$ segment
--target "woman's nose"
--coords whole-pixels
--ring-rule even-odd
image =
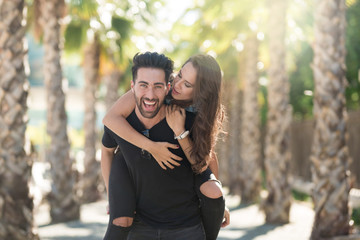
[[[181,86],[180,83],[180,80],[179,79],[175,79],[174,82],[174,88],[175,86],[178,90]]]

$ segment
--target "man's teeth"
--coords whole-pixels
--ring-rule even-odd
[[[155,102],[151,102],[145,101],[143,102],[147,105],[155,105]]]

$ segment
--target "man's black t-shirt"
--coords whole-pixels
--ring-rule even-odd
[[[109,129],[106,126],[102,142],[104,146],[110,148],[120,146],[121,153],[124,157],[136,191],[136,214],[141,220],[154,227],[159,228],[175,228],[192,226],[201,222],[199,210],[199,202],[194,187],[194,175],[192,171],[191,166],[181,148],[169,150],[184,159],[178,163],[182,164],[172,169],[163,170],[153,157],[147,158],[141,149],[129,143],[115,134]],[[165,118],[149,130],[149,137],[152,141],[167,142],[175,144],[180,144],[174,139],[174,135]],[[133,128],[139,132],[146,130],[136,115],[134,110],[127,120]],[[192,113],[187,112],[185,127],[190,130],[195,115]]]

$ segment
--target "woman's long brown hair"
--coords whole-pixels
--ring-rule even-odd
[[[200,54],[191,57],[186,61],[184,65],[187,63],[191,63],[197,72],[196,80],[194,89],[193,102],[197,110],[196,116],[192,127],[190,131],[193,143],[191,154],[192,158],[196,161],[192,167],[194,172],[200,173],[202,168],[207,165],[210,159],[210,152],[215,146],[217,135],[222,125],[222,121],[224,117],[224,109],[220,102],[221,94],[221,81],[222,79],[220,67],[215,59],[209,55]]]

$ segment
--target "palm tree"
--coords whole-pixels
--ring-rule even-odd
[[[131,23],[128,19],[119,16],[114,12],[110,13],[112,17],[110,28],[105,26],[97,12],[99,6],[95,0],[87,1],[82,1],[72,0],[70,7],[70,14],[72,21],[68,26],[65,33],[67,50],[74,50],[78,51],[84,47],[83,63],[85,84],[84,93],[84,137],[85,141],[84,146],[84,171],[80,182],[82,194],[81,198],[83,202],[93,202],[100,199],[101,195],[100,190],[101,179],[100,164],[96,158],[97,141],[96,116],[96,111],[95,107],[97,99],[96,94],[99,81],[100,65],[112,65],[112,72],[118,72],[117,67],[123,59],[122,52],[122,46],[129,37],[128,33],[131,27]],[[109,90],[116,93],[110,96],[116,95],[119,81],[117,79],[112,85],[113,89]],[[91,26],[91,21],[99,23],[96,28]],[[93,39],[88,40],[88,33],[92,33]],[[108,34],[117,36],[112,38],[108,38]],[[124,5],[127,6],[127,2],[123,2]]]
[[[249,38],[246,45],[247,60],[246,63],[246,75],[244,87],[243,108],[241,132],[241,154],[242,164],[241,177],[242,181],[241,194],[241,201],[247,203],[256,202],[259,198],[261,184],[260,165],[259,163],[261,150],[260,141],[260,116],[258,102],[258,76],[257,72],[258,50],[258,42],[256,34],[252,33]]]
[[[99,172],[100,166],[96,159],[96,144],[97,140],[96,125],[96,112],[95,108],[96,102],[96,92],[98,84],[98,77],[100,57],[100,46],[97,35],[95,35],[92,42],[87,45],[85,49],[84,60],[84,77],[85,81],[84,96],[85,111],[84,112],[84,139],[85,137],[84,150],[85,154],[84,161],[85,171],[82,177],[82,188],[83,192],[82,199],[83,202],[95,202],[101,198],[100,192],[98,190],[98,186],[100,182],[100,176]]]
[[[230,151],[230,138],[229,129],[231,129],[230,123],[231,121],[231,113],[233,112],[226,109],[227,111],[226,121],[224,121],[223,126],[224,132],[219,134],[219,139],[216,144],[216,152],[218,156],[219,162],[219,177],[224,185],[228,185],[232,192],[234,188],[234,178],[237,176],[229,174],[231,168],[235,169],[231,164],[234,162],[231,160]],[[233,86],[229,81],[225,81],[223,91],[225,93],[231,92],[231,94],[222,94],[222,98],[221,101],[224,106],[230,106],[231,99]]]
[[[266,216],[266,222],[271,223],[287,223],[289,220],[289,213],[291,202],[291,192],[288,178],[289,170],[290,153],[289,144],[289,127],[291,120],[292,110],[289,104],[289,84],[286,73],[285,64],[285,46],[284,42],[286,21],[285,22],[286,8],[286,0],[269,0],[271,15],[269,21],[269,48],[270,62],[269,73],[267,129],[265,153],[265,164],[268,195],[264,203],[264,208]]]
[[[314,184],[313,199],[315,206],[315,218],[312,232],[311,239],[329,238],[341,235],[347,235],[349,232],[349,222],[348,195],[350,190],[348,173],[350,161],[348,149],[346,142],[347,137],[346,124],[347,114],[345,104],[345,89],[346,85],[345,72],[345,58],[346,54],[345,45],[345,31],[346,19],[345,17],[346,9],[344,0],[328,1],[324,0],[316,1],[315,14],[315,35],[313,68],[315,84],[314,109],[315,125],[314,138],[311,157],[312,165],[312,175]]]
[[[24,9],[24,0],[6,0],[0,2],[0,92],[0,167],[0,239],[11,239],[16,240],[31,239],[38,239],[33,230],[33,203],[32,199],[29,195],[29,189],[28,184],[31,177],[31,172],[32,162],[30,157],[26,154],[24,149],[25,143],[25,134],[27,118],[27,99],[29,84],[26,77],[24,64],[26,52],[24,45],[25,38]]]
[[[46,158],[51,163],[52,190],[49,195],[50,211],[50,215],[53,222],[60,222],[79,219],[79,203],[75,191],[76,176],[73,170],[73,162],[69,155],[70,147],[67,132],[67,116],[65,110],[65,95],[63,91],[63,79],[61,63],[61,34],[59,21],[64,10],[65,6],[64,0],[42,0],[40,4],[43,30],[44,58],[44,75],[47,94],[47,132],[51,139],[50,145],[47,151]]]

